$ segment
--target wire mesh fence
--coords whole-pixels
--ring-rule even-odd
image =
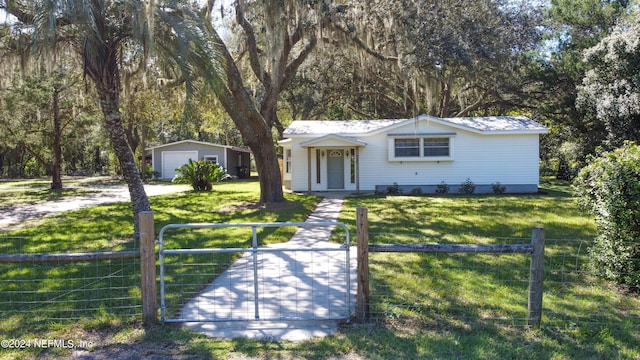
[[[41,256],[29,238],[3,237],[0,240],[5,245],[0,262],[0,316],[1,328],[6,329],[17,327],[26,328],[54,322],[59,323],[71,322],[79,320],[97,320],[130,319],[139,318],[141,313],[140,278],[140,263],[138,257],[130,255],[136,251],[116,253],[107,260],[73,260],[66,253],[60,258]],[[88,259],[95,253],[87,253]]]
[[[530,254],[480,254],[468,253],[460,254],[430,253],[369,253],[370,309],[372,318],[377,321],[420,321],[425,326],[432,326],[440,328],[466,326],[477,324],[493,324],[508,326],[527,326],[527,295],[529,284]],[[589,240],[561,239],[545,239],[545,274],[541,324],[543,328],[564,329],[579,327],[605,326],[611,330],[623,331],[640,326],[640,298],[595,276],[589,264],[587,248],[591,245]],[[420,234],[370,234],[371,243],[393,243],[393,238],[422,238]],[[480,239],[480,241],[496,244],[527,244],[531,239],[521,238]]]
[[[477,324],[496,324],[508,326],[527,326],[527,291],[529,284],[529,254],[519,254],[369,253],[371,301],[369,305],[373,318],[379,321],[420,321],[424,326],[445,327],[450,326],[461,327]],[[141,314],[139,259],[124,258],[71,262],[40,262],[0,263],[0,327],[4,329],[54,322],[67,322],[82,319],[139,319]],[[546,238],[545,243],[545,271],[542,328],[564,330],[586,327],[605,327],[611,331],[627,331],[640,328],[640,297],[597,277],[590,266],[588,250],[592,240]],[[179,317],[182,307],[203,291],[212,280],[240,258],[238,253],[185,255],[167,256],[167,310],[169,315]],[[371,242],[382,243],[404,242],[411,237],[422,243],[432,242],[421,234],[370,233]],[[1,255],[34,253],[38,248],[25,251],[21,246],[28,238],[0,238],[5,246]],[[330,269],[336,267],[326,259],[311,261],[290,253],[291,260],[300,265],[298,272],[304,276],[306,271],[325,261]],[[497,244],[527,244],[530,238],[483,239],[478,242]],[[285,294],[263,281],[259,286],[267,295]],[[275,268],[282,274],[291,270],[290,264],[280,264]],[[343,274],[329,272],[322,281]],[[243,270],[250,279],[252,270],[248,265]],[[282,286],[294,288],[293,284],[283,280]],[[299,293],[316,290],[300,288]],[[246,235],[241,242],[246,244]],[[229,286],[238,284],[230,281]]]
[[[547,327],[559,329],[569,329],[581,326],[601,327],[605,326],[611,329],[624,330],[630,327],[636,329],[640,328],[640,294],[623,287],[616,285],[598,276],[599,269],[594,269],[590,262],[590,256],[588,251],[592,244],[592,240],[564,239],[551,239],[547,241],[545,260],[545,295],[544,316],[543,320]]]

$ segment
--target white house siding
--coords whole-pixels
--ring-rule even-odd
[[[387,186],[397,183],[407,192],[419,186],[426,192],[432,192],[436,185],[444,181],[450,186],[452,192],[468,178],[477,185],[477,192],[492,192],[491,184],[498,182],[506,186],[508,192],[531,192],[537,190],[539,176],[538,172],[539,134],[510,134],[506,132],[502,134],[482,134],[425,121],[376,133],[369,136],[355,136],[356,139],[366,142],[368,146],[359,148],[360,162],[359,167],[360,191],[385,190]],[[451,145],[453,161],[389,161],[389,134],[429,134],[431,133],[455,133]],[[300,146],[300,143],[319,136],[293,136],[290,144],[292,151],[292,167],[294,174],[291,179],[291,188],[295,191],[308,191],[307,162],[307,149]],[[311,181],[312,191],[327,190],[326,154],[321,164],[322,183],[316,184],[315,161],[315,149],[311,150]],[[350,182],[350,162],[345,158],[345,190],[355,190],[357,185]]]

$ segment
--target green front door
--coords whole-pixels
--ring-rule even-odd
[[[327,165],[328,189],[344,189],[344,150],[328,150]]]

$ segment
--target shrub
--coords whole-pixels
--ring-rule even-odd
[[[636,288],[640,286],[640,153],[640,147],[631,142],[627,142],[620,148],[614,151],[605,153],[598,157],[589,157],[588,164],[578,175],[574,181],[574,190],[579,199],[579,203],[590,211],[595,217],[598,230],[598,235],[589,251],[591,264],[596,272],[601,276],[619,283],[628,285]]]
[[[402,188],[395,182],[394,183],[392,186],[387,187],[387,194],[402,194],[403,192]]]
[[[423,194],[423,192],[421,188],[419,187],[417,187],[411,190],[411,194],[415,195],[419,195]]]
[[[476,186],[470,179],[471,178],[467,178],[460,186],[459,190],[459,193],[466,194],[474,194]]]
[[[195,191],[211,191],[213,182],[214,183],[220,182],[226,179],[230,178],[223,167],[210,162],[205,162],[204,160],[194,161],[189,158],[189,162],[175,170],[179,173],[173,178],[172,182],[176,183],[189,184],[192,186]]]
[[[436,194],[445,194],[449,193],[450,190],[449,185],[442,181],[440,184],[436,185],[436,191],[435,189]]]
[[[500,182],[497,182],[492,184],[493,193],[496,194],[501,194],[505,193],[506,189],[506,186],[501,185]]]

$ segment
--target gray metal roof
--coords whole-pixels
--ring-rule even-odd
[[[457,128],[465,128],[472,131],[484,133],[497,132],[523,132],[546,133],[546,127],[524,116],[502,116],[480,117],[441,118],[422,115],[417,118],[405,119],[370,120],[348,120],[344,121],[308,120],[295,121],[285,130],[284,135],[312,135],[333,134],[354,135],[358,134],[362,135],[387,128],[393,128],[399,125],[413,121],[432,121]]]
[[[546,130],[546,127],[524,116],[493,116],[489,117],[471,117],[449,118],[442,119],[444,121],[482,131],[539,131]]]
[[[347,135],[358,134],[364,134],[406,121],[408,119],[395,119],[391,120],[348,120],[344,121],[340,120],[333,121],[323,120],[303,120],[295,121],[285,130],[284,135],[339,134]]]

